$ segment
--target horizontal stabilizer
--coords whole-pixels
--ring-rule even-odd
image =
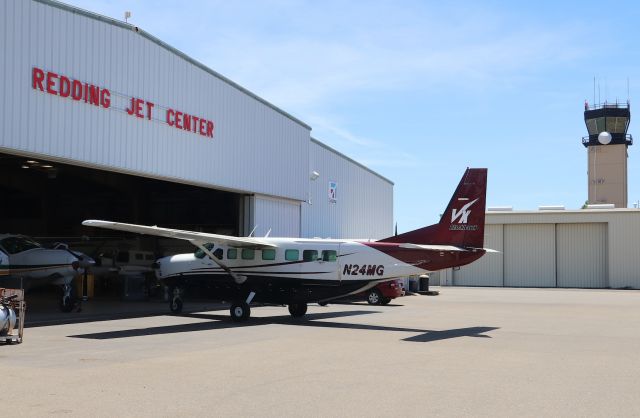
[[[405,244],[400,244],[399,247],[401,248],[412,249],[429,250],[446,252],[449,251],[455,251],[466,252],[470,250],[482,250],[488,253],[499,253],[499,251],[487,248],[460,247],[448,245],[442,245],[420,244],[415,244],[407,243]]]

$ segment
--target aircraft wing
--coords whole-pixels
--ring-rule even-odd
[[[258,238],[248,237],[239,237],[199,232],[188,231],[150,226],[139,225],[98,220],[85,220],[81,224],[88,226],[135,233],[185,240],[190,242],[197,246],[207,243],[214,243],[226,245],[233,247],[253,248],[255,249],[276,247],[276,245],[267,242]]]

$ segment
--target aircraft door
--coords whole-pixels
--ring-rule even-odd
[[[343,279],[343,269],[345,248],[345,244],[341,242],[338,246],[338,256],[337,269],[338,279],[341,283]]]
[[[339,261],[339,245],[326,245],[321,248],[318,254],[317,263],[317,268],[321,273],[322,279],[336,286],[340,286]]]

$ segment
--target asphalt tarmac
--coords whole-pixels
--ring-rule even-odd
[[[12,416],[63,416],[67,417],[284,416],[456,416],[640,416],[640,291],[458,288],[443,287],[439,296],[406,296],[383,308],[362,303],[323,306],[311,305],[306,319],[291,319],[285,307],[255,307],[247,324],[232,324],[225,309],[174,316],[149,314],[114,320],[83,318],[82,322],[26,328],[24,344],[0,347],[2,416],[10,408]]]

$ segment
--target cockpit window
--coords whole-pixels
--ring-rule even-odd
[[[12,237],[8,237],[0,240],[0,245],[5,249],[8,254],[15,254],[19,253],[36,248],[41,248],[41,245],[34,241],[29,238],[21,236],[16,236]]]
[[[199,259],[200,259],[204,258],[206,254],[205,253],[202,249],[198,248],[194,253],[194,256]],[[212,243],[207,243],[203,245],[209,251],[213,249],[215,245]]]

